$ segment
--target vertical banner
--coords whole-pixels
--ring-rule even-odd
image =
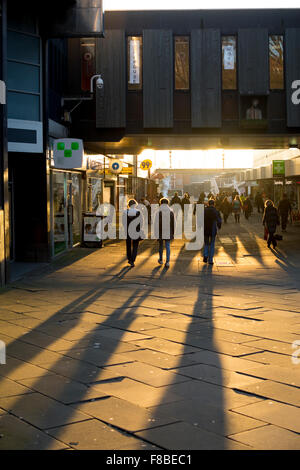
[[[129,48],[129,55],[130,59],[129,68],[130,66],[129,73],[129,84],[133,85],[138,84],[140,84],[140,71],[141,67],[140,58],[141,57],[140,50],[140,38],[134,38],[134,37],[130,39]]]
[[[235,66],[235,53],[234,46],[232,45],[224,45],[223,48],[223,65],[225,70],[234,70]]]

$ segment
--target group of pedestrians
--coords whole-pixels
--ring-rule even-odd
[[[253,211],[253,206],[249,197],[235,193],[229,196],[224,194],[214,197],[211,193],[209,200],[204,193],[201,193],[196,204],[204,204],[204,239],[203,262],[213,264],[216,235],[222,224],[221,212],[223,216],[224,223],[227,223],[228,216],[233,212],[236,224],[240,222],[240,217],[242,210],[247,220]],[[190,198],[187,192],[181,200],[176,192],[170,202],[161,193],[159,201],[159,208],[155,215],[154,225],[156,228],[156,237],[159,243],[159,254],[158,263],[163,265],[163,253],[165,245],[166,256],[165,267],[168,268],[170,263],[170,243],[174,238],[176,219],[172,206],[178,204],[184,209],[184,204],[191,204]],[[271,199],[262,199],[263,205],[262,207],[260,199],[261,195],[254,200],[259,213],[263,207],[263,215],[262,222],[265,228],[265,236],[268,248],[272,245],[275,249],[277,245],[277,240],[283,238],[279,235],[276,235],[276,230],[281,221],[282,231],[286,231],[288,218],[291,213],[291,205],[285,193],[280,201],[277,209]],[[126,242],[128,263],[134,268],[140,240],[145,238],[141,232],[141,227],[137,223],[135,228],[140,234],[138,238],[134,238],[130,233],[129,228],[130,224],[140,216],[140,211],[136,208],[138,203],[135,199],[130,199],[127,208],[123,214],[123,223],[127,236]],[[168,221],[168,225],[167,236],[163,229],[164,221]],[[141,202],[150,209],[150,202],[142,198]]]

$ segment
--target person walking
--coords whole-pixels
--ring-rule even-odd
[[[225,196],[224,198],[221,205],[221,209],[220,209],[223,215],[224,221],[224,223],[227,223],[227,220],[232,210],[232,206],[228,200],[227,196],[226,198]]]
[[[263,198],[260,192],[256,192],[258,193],[255,196],[255,204],[257,208],[258,213],[260,213],[260,210],[261,208],[263,213],[264,211],[264,203]]]
[[[158,211],[157,211],[154,223],[155,236],[159,242],[159,256],[158,263],[163,265],[163,251],[164,243],[165,241],[166,255],[166,260],[165,267],[168,268],[170,261],[170,242],[174,239],[175,227],[175,219],[173,210],[169,206],[169,200],[166,198],[162,198],[160,201],[160,206]]]
[[[277,225],[280,225],[280,221],[277,209],[274,206],[273,201],[269,200],[267,200],[265,204],[265,208],[262,222],[268,232],[267,243],[268,248],[270,248],[271,242],[272,244],[274,249],[275,249],[277,245],[277,241],[274,237],[276,231]]]
[[[248,220],[250,216],[252,213],[253,209],[251,201],[249,197],[247,197],[244,202],[243,207],[243,209],[246,220]]]
[[[234,214],[236,224],[240,222],[240,215],[242,207],[242,204],[240,199],[238,195],[236,195],[232,204],[232,210]]]
[[[141,228],[139,223],[136,227],[135,231],[137,235],[137,238],[133,238],[132,228],[130,231],[130,223],[132,222],[140,216],[140,211],[136,210],[137,202],[135,199],[130,199],[127,205],[127,209],[123,213],[122,221],[123,225],[126,235],[126,251],[128,263],[133,267],[135,266],[135,261],[137,256],[138,248],[139,243],[141,239]]]
[[[181,206],[181,200],[179,196],[178,197],[178,192],[175,192],[173,198],[171,200],[170,204],[171,206],[175,204],[180,204]]]
[[[215,240],[217,233],[217,229],[221,227],[222,221],[221,216],[218,210],[214,206],[215,202],[213,199],[209,199],[208,205],[204,210],[204,245],[203,262],[205,263],[209,262],[209,264],[213,264],[213,259],[215,247]]]
[[[282,198],[279,203],[278,208],[278,213],[281,220],[281,227],[283,232],[286,232],[286,228],[288,220],[289,215],[291,214],[292,208],[291,204],[287,196],[288,195],[284,193]]]

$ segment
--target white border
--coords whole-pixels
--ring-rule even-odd
[[[8,119],[8,129],[19,129],[32,130],[36,130],[37,134],[37,143],[33,144],[17,142],[8,142],[8,151],[11,152],[34,153],[43,153],[43,126],[42,122],[38,121],[31,121],[12,119]]]

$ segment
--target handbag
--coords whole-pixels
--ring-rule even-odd
[[[264,232],[264,240],[267,240],[268,238],[268,230],[266,226],[265,225]]]

